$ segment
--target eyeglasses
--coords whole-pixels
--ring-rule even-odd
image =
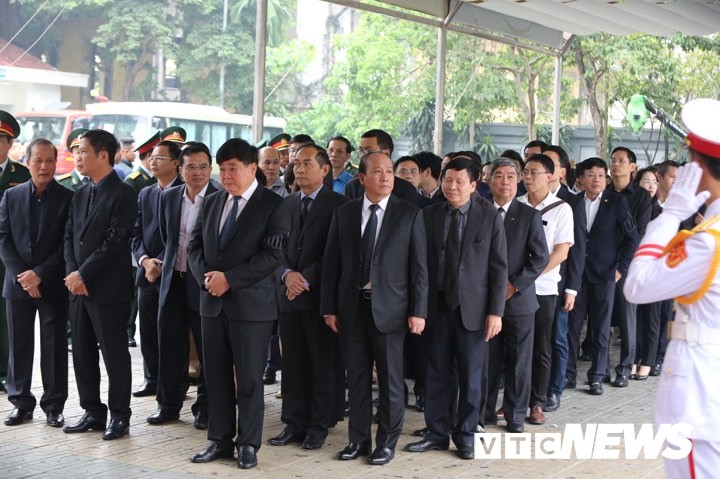
[[[149,162],[155,161],[174,160],[175,160],[175,158],[164,156],[154,155],[149,157]]]
[[[190,172],[194,172],[199,171],[204,172],[210,168],[210,165],[204,164],[202,165],[188,165],[183,167],[183,169],[188,171]]]
[[[534,178],[541,174],[549,173],[548,171],[528,170],[524,170],[521,172],[521,176],[526,177],[530,177]]]

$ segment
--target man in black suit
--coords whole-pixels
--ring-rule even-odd
[[[159,216],[159,233],[164,246],[161,264],[162,271],[159,280],[158,353],[157,411],[147,418],[148,423],[158,425],[178,419],[184,400],[187,380],[189,353],[189,329],[193,336],[201,365],[196,400],[191,409],[195,417],[194,427],[198,429],[208,429],[208,410],[203,365],[201,322],[199,310],[200,285],[190,273],[187,257],[187,248],[196,221],[206,197],[218,190],[210,180],[211,168],[211,153],[203,143],[184,146],[179,155],[180,174],[185,183],[163,191],[160,197]]]
[[[138,196],[138,215],[133,232],[132,249],[134,258],[138,265],[135,282],[138,289],[138,300],[139,324],[144,372],[144,382],[133,394],[135,398],[156,395],[158,370],[158,314],[160,278],[164,253],[164,245],[161,239],[159,221],[159,205],[161,192],[182,183],[177,172],[180,149],[176,142],[166,140],[161,142],[154,148],[149,160],[150,169],[157,182],[142,189]]]
[[[548,264],[549,256],[540,212],[531,207],[516,200],[519,171],[516,161],[501,157],[493,162],[490,178],[490,184],[495,208],[503,219],[507,244],[508,275],[506,284],[503,329],[500,335],[490,342],[487,399],[484,412],[485,424],[497,423],[497,416],[504,416],[508,432],[524,432],[524,423],[530,399],[535,319],[535,313],[539,307],[536,291],[535,282]],[[501,411],[495,410],[503,371],[505,378],[505,386]]]
[[[195,278],[205,288],[200,294],[200,312],[202,320],[202,342],[209,411],[208,438],[211,442],[204,450],[191,458],[191,462],[206,462],[233,455],[233,440],[237,433],[238,466],[247,469],[257,466],[256,452],[261,444],[264,408],[263,397],[263,375],[268,343],[277,314],[274,273],[279,266],[284,253],[290,226],[289,214],[282,206],[282,198],[262,186],[262,172],[258,173],[258,150],[243,140],[235,138],[229,140],[220,147],[216,155],[220,170],[220,181],[227,192],[216,192],[205,199],[188,246],[188,263]]]
[[[73,361],[81,407],[86,411],[77,424],[63,428],[66,433],[105,429],[107,410],[110,409],[111,420],[102,437],[107,440],[123,437],[129,431],[131,380],[130,358],[125,329],[133,287],[131,265],[128,258],[131,253],[130,240],[137,213],[137,197],[132,187],[122,182],[113,169],[113,161],[117,145],[114,135],[96,128],[82,135],[80,141],[80,155],[76,165],[80,173],[90,177],[93,182],[78,189],[72,201],[65,234],[64,252],[66,267],[65,285],[71,294],[69,313],[73,332]],[[109,380],[109,399],[107,407],[100,399],[99,343]]]
[[[506,240],[501,218],[489,203],[472,200],[480,172],[479,167],[469,159],[459,158],[449,161],[444,170],[442,186],[447,203],[437,204],[424,210],[427,233],[430,288],[428,327],[424,334],[427,362],[425,419],[428,431],[425,439],[407,445],[406,449],[411,452],[448,449],[451,433],[461,459],[471,459],[475,456],[473,438],[480,418],[482,398],[482,373],[486,366],[489,340],[500,332],[505,299],[505,285],[507,278]],[[452,403],[457,400],[452,391],[452,377],[456,364],[460,393],[456,424],[452,423],[448,412]]]
[[[5,425],[16,425],[30,419],[37,402],[31,391],[31,384],[34,350],[34,328],[36,312],[40,319],[40,341],[43,394],[39,404],[47,417],[47,424],[58,428],[64,424],[63,410],[68,394],[67,354],[65,350],[65,329],[67,318],[67,294],[62,281],[65,272],[62,245],[65,224],[73,192],[56,182],[53,177],[57,162],[57,148],[47,139],[35,139],[26,148],[31,180],[6,191],[0,203],[0,258],[5,266],[3,296],[7,301],[9,331],[8,398],[15,408],[5,420]]]
[[[294,170],[296,183],[301,189],[284,200],[284,205],[291,218],[290,236],[282,264],[276,275],[280,286],[276,292],[280,311],[280,332],[283,350],[282,421],[287,425],[282,432],[269,440],[269,444],[282,446],[294,442],[302,442],[303,449],[318,449],[322,446],[330,428],[335,424],[335,360],[338,342],[336,335],[326,326],[320,313],[320,301],[322,260],[329,228],[335,209],[348,200],[323,184],[323,180],[330,170],[330,162],[326,151],[317,145],[307,145],[297,150]]]
[[[627,147],[619,146],[614,149],[611,154],[611,188],[625,197],[629,205],[631,215],[637,227],[638,240],[644,236],[647,225],[651,219],[652,207],[652,199],[649,193],[632,180],[637,168],[637,161],[635,153]],[[637,305],[627,301],[623,292],[625,282],[624,275],[618,282],[615,289],[615,297],[612,315],[612,323],[618,325],[620,332],[621,344],[620,361],[615,369],[616,375],[613,385],[617,387],[628,387],[628,378],[636,373],[635,369],[637,333]]]
[[[568,382],[576,382],[577,372],[576,366],[579,349],[579,338],[584,319],[588,315],[588,327],[592,332],[592,364],[587,373],[590,394],[597,395],[603,394],[602,382],[607,373],[609,348],[610,324],[616,284],[626,273],[638,242],[637,229],[630,213],[628,203],[622,195],[606,188],[607,165],[601,158],[589,158],[581,163],[583,174],[581,180],[585,192],[583,199],[587,221],[586,254],[582,284],[569,319],[569,355],[566,375]]]
[[[340,460],[352,460],[369,453],[368,463],[375,465],[387,464],[394,456],[395,447],[401,431],[404,415],[403,344],[406,329],[418,335],[423,331],[427,314],[428,284],[425,229],[421,210],[391,195],[394,179],[392,159],[383,152],[370,152],[361,159],[359,178],[365,189],[364,196],[340,207],[336,210],[327,240],[322,273],[321,311],[328,326],[339,334],[347,369],[350,407],[348,446],[337,455]],[[371,444],[372,402],[371,385],[373,360],[376,364],[379,388],[378,425],[375,450],[370,454]]]

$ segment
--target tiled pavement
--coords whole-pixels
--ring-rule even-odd
[[[251,470],[239,470],[234,460],[221,460],[208,464],[191,464],[188,458],[207,444],[205,433],[192,428],[193,418],[189,410],[196,388],[191,387],[180,421],[161,426],[150,426],[144,419],[156,409],[154,398],[132,398],[133,412],[129,437],[114,441],[102,441],[99,432],[69,435],[46,425],[44,415],[38,406],[33,422],[11,427],[0,424],[0,479],[122,478],[175,479],[236,477],[285,479],[306,477],[323,478],[385,477],[398,478],[470,477],[477,478],[663,478],[662,460],[539,460],[484,460],[462,461],[449,451],[415,454],[402,451],[404,445],[416,439],[410,434],[424,425],[421,413],[408,409],[395,459],[387,466],[369,466],[362,460],[343,462],[334,459],[334,454],[346,445],[347,423],[343,422],[331,431],[323,448],[316,451],[306,451],[295,445],[280,447],[264,445],[258,453],[259,466]],[[607,385],[603,397],[589,396],[583,386],[565,393],[560,411],[547,414],[548,422],[542,426],[526,426],[526,432],[557,432],[567,423],[652,423],[657,377],[643,382],[632,381],[629,388],[617,389]],[[265,439],[281,431],[280,412],[281,400],[274,397],[280,388],[278,384],[265,387]],[[65,411],[66,423],[73,423],[81,416],[72,369],[70,375],[70,394]],[[142,362],[139,348],[131,348],[134,386],[142,382]],[[4,395],[0,395],[0,420],[13,409]],[[41,391],[37,357],[33,391],[39,398]],[[486,432],[503,432],[504,428],[490,425]],[[107,381],[103,379],[104,397],[107,393]],[[589,364],[580,362],[583,373]],[[618,348],[615,342],[613,352],[616,357]]]

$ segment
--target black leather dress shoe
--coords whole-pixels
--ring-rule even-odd
[[[658,363],[659,364],[655,364],[651,369],[649,375],[652,376],[660,376],[662,368],[662,365]]]
[[[209,415],[207,411],[200,411],[195,415],[195,419],[193,425],[195,429],[202,430],[207,430],[209,423]]]
[[[474,459],[474,447],[469,444],[465,444],[457,446],[457,451],[456,453],[458,457],[465,460]]]
[[[170,411],[166,409],[158,409],[157,411],[147,418],[147,422],[152,425],[160,425],[172,421],[179,419],[179,413]]]
[[[232,448],[225,448],[216,442],[212,442],[201,451],[202,452],[196,454],[191,457],[190,461],[194,463],[207,463],[222,458],[233,458],[233,452]]]
[[[524,427],[523,423],[519,422],[509,421],[506,425],[506,430],[511,433],[523,433],[524,431]]]
[[[256,467],[258,463],[257,458],[256,452],[254,447],[249,445],[239,445],[238,448],[238,454],[237,463],[239,468],[246,469],[250,469]]]
[[[615,381],[613,382],[613,386],[622,388],[624,387],[628,387],[628,377],[624,375],[617,375]]]
[[[604,392],[603,388],[602,383],[598,382],[594,382],[590,384],[589,393],[592,395],[602,395]]]
[[[372,452],[368,458],[368,464],[373,465],[385,465],[389,463],[394,457],[394,450],[386,447],[382,448],[377,448]]]
[[[419,412],[424,412],[425,408],[425,405],[424,394],[418,394],[417,396],[416,394],[415,409]]]
[[[66,433],[77,433],[86,432],[90,430],[100,431],[106,429],[106,419],[104,418],[100,419],[95,417],[89,412],[85,412],[81,419],[76,424],[69,426],[65,426],[62,430]]]
[[[157,391],[157,387],[156,383],[146,381],[135,391],[131,394],[135,397],[144,397],[151,396],[155,395]]]
[[[272,445],[279,446],[285,446],[291,443],[296,442],[302,442],[305,436],[301,434],[295,434],[288,430],[286,427],[281,433],[274,437],[268,439],[268,443]]]
[[[566,380],[565,386],[564,389],[576,389],[577,385],[576,381],[574,381]]]
[[[19,425],[26,421],[32,420],[33,415],[32,411],[26,410],[19,408],[14,408],[4,421],[5,425],[10,426]]]
[[[53,411],[49,411],[46,416],[46,422],[48,426],[55,427],[62,427],[64,424],[64,418],[63,414]]]
[[[449,439],[442,441],[434,441],[426,437],[422,440],[417,442],[410,443],[405,446],[405,450],[411,452],[424,452],[434,450],[449,450]]]
[[[128,338],[128,347],[137,347],[137,344],[135,339],[134,338],[130,338],[129,340]]]
[[[324,442],[324,438],[313,434],[308,434],[304,439],[302,443],[302,448],[308,450],[314,450],[319,449],[323,446]]]
[[[122,419],[112,418],[109,423],[108,426],[102,436],[102,440],[113,440],[121,438],[129,433],[129,419]]]
[[[1,380],[0,383],[0,392],[8,393],[5,385]]]
[[[340,460],[354,460],[361,456],[365,456],[369,455],[371,451],[369,446],[362,446],[356,443],[349,443],[344,449],[337,454],[337,458]]]
[[[429,429],[426,427],[421,429],[413,431],[413,436],[420,437],[426,437],[429,433]]]
[[[561,398],[557,395],[553,393],[549,393],[547,397],[543,410],[546,412],[551,412],[556,411],[559,409],[561,402]]]
[[[271,368],[267,368],[264,373],[263,379],[263,383],[266,385],[271,385],[276,383],[276,375],[277,371],[276,370]]]

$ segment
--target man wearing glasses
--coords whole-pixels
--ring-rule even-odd
[[[158,313],[159,281],[162,270],[162,260],[164,247],[159,230],[159,201],[161,192],[168,188],[181,184],[182,180],[178,176],[177,172],[180,149],[176,143],[171,141],[162,141],[154,148],[149,160],[150,170],[157,183],[141,190],[138,199],[138,214],[133,233],[132,248],[134,258],[137,262],[136,283],[138,290],[138,300],[139,322],[144,370],[144,383],[132,394],[136,397],[150,396],[156,394],[158,363],[158,345],[157,322]]]

